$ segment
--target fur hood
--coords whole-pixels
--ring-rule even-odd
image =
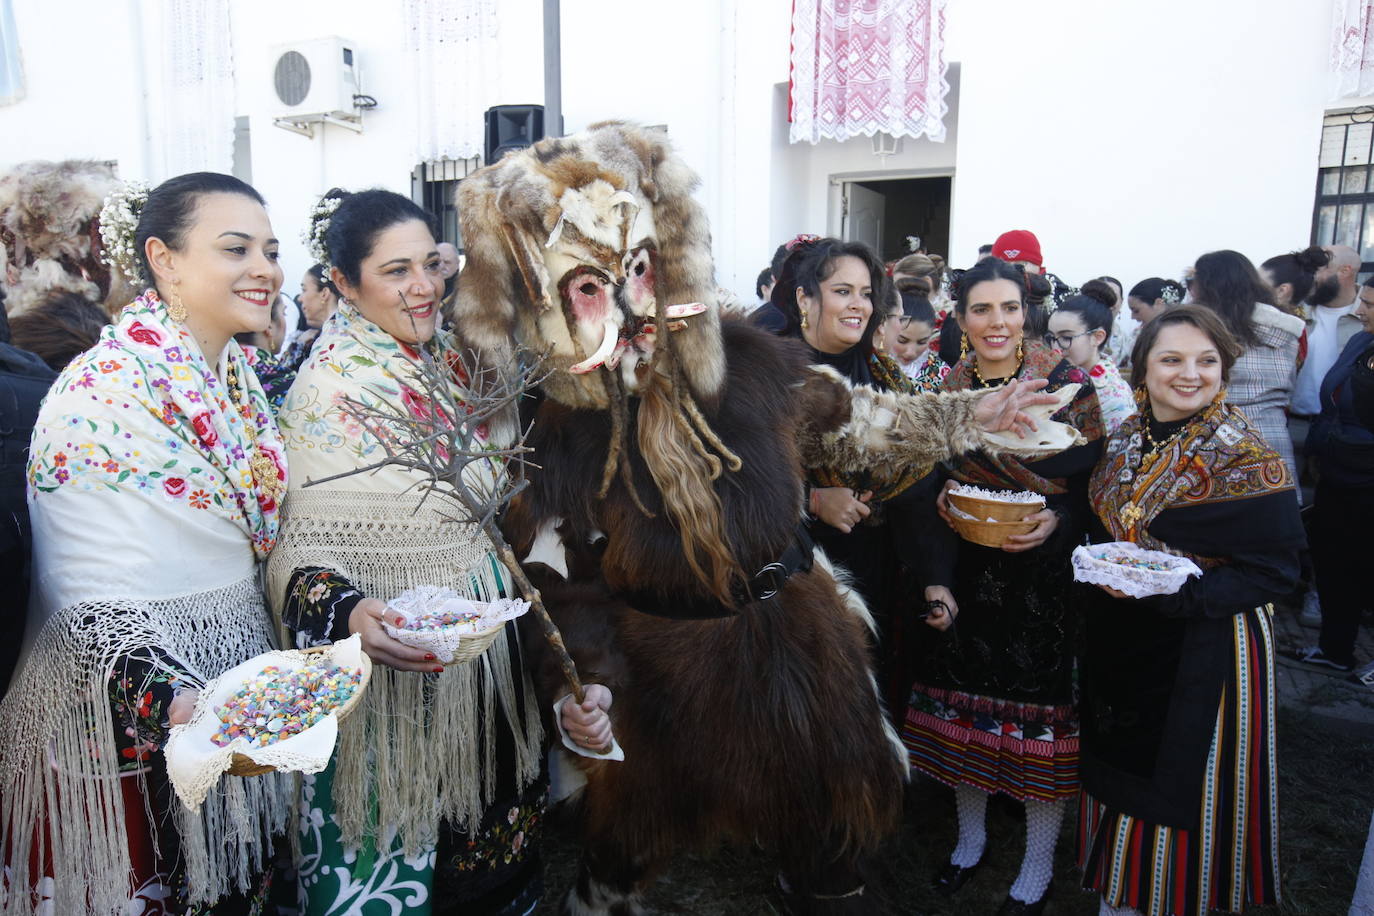
[[[109,271],[102,261],[98,219],[103,201],[119,185],[111,165],[92,161],[71,160],[58,162],[34,161],[19,164],[0,177],[0,257],[3,261],[7,312],[13,316],[33,306],[54,290],[72,290],[100,303],[109,291]]]
[[[551,398],[573,407],[608,409],[610,369],[570,372],[598,349],[600,317],[586,318],[588,307],[608,309],[622,336],[617,353],[633,350],[633,338],[644,323],[665,325],[664,307],[699,302],[707,309],[673,334],[681,377],[696,398],[714,398],[724,382],[724,363],[708,226],[703,212],[690,195],[700,180],[674,153],[663,131],[609,121],[572,136],[546,139],[475,172],[459,185],[457,201],[467,256],[460,280],[453,318],[459,337],[489,364],[511,366],[518,346],[548,356],[549,375],[542,385]],[[580,303],[569,282],[592,274],[600,305]],[[653,286],[633,294],[634,281],[647,272]],[[632,373],[636,363],[627,359],[623,372]]]

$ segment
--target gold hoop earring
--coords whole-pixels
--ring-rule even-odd
[[[168,304],[168,315],[174,322],[183,323],[188,319],[188,313],[176,287],[174,283],[171,293],[171,300]]]
[[[961,333],[959,360],[962,361],[967,355],[970,349],[968,337],[966,333]]]

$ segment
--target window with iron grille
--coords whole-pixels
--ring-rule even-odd
[[[453,243],[461,252],[464,248],[459,227],[455,196],[459,182],[480,166],[480,157],[463,160],[446,159],[428,162],[416,166],[412,173],[412,199],[438,220],[439,240]]]
[[[1370,178],[1371,146],[1374,141],[1374,108],[1368,107],[1345,112],[1327,114],[1323,126],[1312,234],[1313,245],[1347,245],[1359,252],[1363,262],[1361,274],[1374,271],[1374,180]]]

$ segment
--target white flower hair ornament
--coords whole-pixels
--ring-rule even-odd
[[[341,197],[326,197],[317,202],[312,208],[307,226],[302,235],[302,240],[315,262],[323,266],[327,278],[331,266],[329,254],[325,239],[331,218],[342,202]]]
[[[150,188],[145,182],[127,182],[106,198],[99,215],[104,262],[114,271],[121,273],[133,283],[138,283],[143,280],[139,257],[136,248],[136,231],[140,214],[149,197]]]
[[[1183,299],[1175,287],[1167,285],[1161,288],[1160,298],[1168,305],[1178,305]]]

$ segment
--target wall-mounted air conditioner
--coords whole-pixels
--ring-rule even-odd
[[[336,36],[281,45],[272,48],[269,56],[271,71],[269,75],[274,99],[273,115],[276,125],[313,137],[313,124],[331,123],[361,132],[361,110],[376,103],[360,94],[357,65],[353,43]]]

